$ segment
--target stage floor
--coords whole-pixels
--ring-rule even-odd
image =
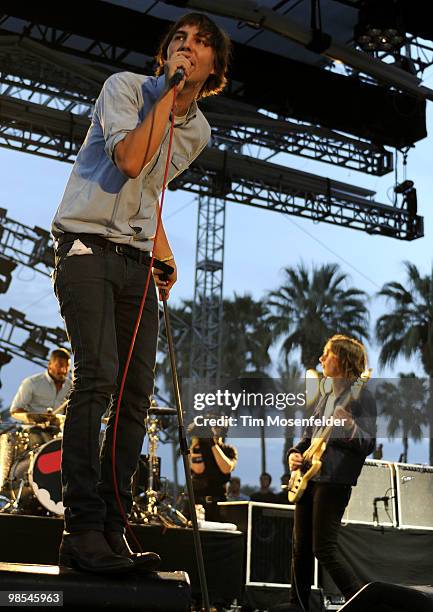
[[[1,546],[0,561],[4,562],[49,565],[57,565],[57,555],[63,527],[63,520],[59,518],[0,514],[0,536]],[[244,568],[244,535],[239,532],[215,531],[200,530],[210,600],[216,604],[229,604],[235,599],[240,599],[242,593]],[[193,597],[197,599],[200,595],[200,588],[195,556],[192,530],[179,528],[164,528],[157,526],[148,526],[134,525],[133,530],[143,549],[155,551],[161,555],[162,560],[161,571],[186,571],[190,577]]]

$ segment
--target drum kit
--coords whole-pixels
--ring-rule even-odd
[[[45,514],[63,515],[61,483],[61,441],[65,416],[58,413],[64,406],[60,406],[56,411],[41,413],[20,412],[13,415],[23,424],[11,424],[2,428],[0,436],[0,513]]]
[[[14,413],[14,418],[21,420],[20,424],[0,424],[0,513],[63,516],[61,476],[61,447],[65,415],[58,413],[65,407],[62,405],[54,411],[43,413]],[[156,455],[160,432],[168,426],[167,418],[176,414],[176,410],[172,408],[160,408],[153,405],[149,408],[146,421],[148,437],[148,455],[142,455],[133,481],[133,504],[131,522],[144,524],[157,523],[166,526],[185,526],[189,523],[185,516],[169,503],[166,495],[161,489],[161,459]],[[109,420],[102,418],[102,430]]]

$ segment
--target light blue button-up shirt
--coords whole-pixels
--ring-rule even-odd
[[[72,381],[68,378],[66,378],[61,389],[58,391],[54,381],[47,371],[28,377],[23,380],[12,402],[10,409],[11,415],[16,410],[23,409],[33,413],[46,413],[48,408],[55,409],[59,407],[66,399],[72,387]]]
[[[113,158],[115,145],[142,122],[164,90],[166,76],[154,77],[125,72],[111,75],[104,84],[95,105],[90,127],[75,162],[61,202],[53,220],[52,229],[53,237],[57,238],[64,232],[97,234],[117,243],[126,244],[148,251],[152,249],[157,220],[156,207],[161,191],[168,147],[170,123],[168,122],[161,144],[153,157],[136,178],[129,178],[118,169]],[[194,100],[184,121],[175,123],[171,161],[168,176],[169,181],[186,169],[205,147],[210,137],[210,126]]]

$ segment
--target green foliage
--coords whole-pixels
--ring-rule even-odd
[[[392,365],[399,356],[409,358],[415,355],[420,357],[425,371],[429,376],[433,376],[433,272],[428,276],[422,277],[414,264],[406,261],[405,265],[407,276],[405,286],[397,282],[386,283],[378,295],[384,297],[390,307],[389,312],[379,318],[376,324],[376,336],[382,346],[379,358],[380,365]]]
[[[387,381],[381,384],[376,391],[376,397],[380,414],[388,420],[387,432],[390,439],[401,438],[403,443],[403,453],[404,461],[407,462],[408,455],[409,439],[417,441],[422,439],[424,426],[428,423],[427,413],[428,395],[429,390],[424,380],[416,377],[414,373],[406,374],[399,373],[400,378],[397,385]]]
[[[301,264],[296,267],[286,267],[285,272],[285,281],[279,289],[271,293],[268,304],[271,314],[268,319],[275,340],[283,338],[282,353],[286,363],[293,349],[301,349],[301,362],[306,369],[316,367],[324,345],[329,337],[337,333],[347,334],[362,340],[368,338],[368,311],[366,305],[368,298],[366,293],[353,287],[347,287],[348,277],[337,264],[327,264],[317,267],[313,267],[311,273]]]

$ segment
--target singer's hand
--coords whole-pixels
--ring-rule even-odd
[[[184,71],[184,78],[180,82],[177,87],[178,92],[182,90],[184,86],[186,80],[193,69],[193,65],[188,57],[186,56],[184,51],[178,51],[173,53],[169,59],[165,62],[164,69],[165,74],[166,78],[166,85],[168,86],[177,69],[182,68]]]
[[[153,276],[157,287],[159,291],[159,299],[162,300],[162,292],[166,293],[165,294],[165,299],[169,298],[170,291],[177,279],[177,268],[176,264],[174,260],[169,260],[169,265],[174,268],[173,272],[168,278],[168,280],[163,280],[159,277],[164,273],[162,271],[156,268],[153,268]]]

